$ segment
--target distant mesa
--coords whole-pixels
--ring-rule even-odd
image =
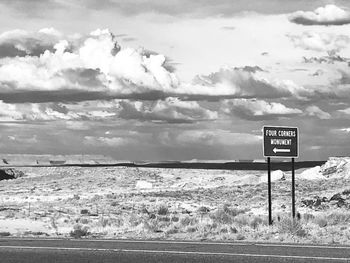
[[[91,164],[110,164],[118,162],[110,157],[102,155],[59,155],[41,154],[43,155],[37,154],[0,154],[0,158],[2,159],[2,165],[24,166],[28,165],[31,166],[42,165],[46,166],[53,165],[75,165],[84,164],[82,165]]]
[[[51,160],[49,161],[51,165],[63,165],[67,162],[64,160]]]

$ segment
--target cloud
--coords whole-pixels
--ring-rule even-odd
[[[297,85],[293,82],[289,80],[285,80],[267,79],[254,73],[262,70],[258,67],[250,67],[238,68],[224,67],[218,71],[205,76],[204,74],[196,77],[193,82],[192,85],[187,87],[187,95],[200,98],[201,96],[203,97],[222,98],[279,98],[296,96],[297,97],[308,92],[302,87]]]
[[[324,63],[328,64],[341,63],[345,62],[346,64],[349,60],[349,58],[343,57],[337,54],[336,51],[328,51],[328,56],[314,57],[306,58],[308,57],[303,57],[303,62],[308,64],[309,63],[315,63],[320,64]]]
[[[180,82],[175,73],[170,61],[166,56],[144,49],[121,48],[110,31],[98,29],[85,36],[64,39],[64,36],[53,45],[53,50],[47,49],[41,54],[33,54],[30,47],[26,44],[26,56],[7,57],[0,59],[0,97],[4,102],[13,103],[76,102],[90,100],[110,100],[117,99],[150,100],[154,101],[171,97],[177,97],[183,100],[217,100],[223,98],[277,98],[297,96],[307,91],[291,81],[267,79],[258,74],[264,71],[258,66],[248,66],[240,68],[226,67],[207,76],[201,75],[196,77],[192,83]],[[45,34],[60,34],[53,29],[45,29],[38,32]],[[20,43],[21,36],[26,36],[26,33],[20,34],[16,33],[16,41]],[[26,43],[26,37],[24,37],[23,43]],[[21,77],[17,77],[19,72]]]
[[[289,16],[289,20],[294,23],[303,25],[307,26],[316,25],[326,25],[324,26],[333,25],[344,25],[350,23],[350,14],[348,11],[341,8],[335,5],[330,4],[323,7],[318,8],[313,11],[298,11],[293,13]]]
[[[332,116],[328,113],[322,110],[318,107],[314,105],[310,106],[305,109],[305,114],[309,116],[314,116],[320,119],[330,119],[331,117]]]
[[[107,110],[103,107],[99,107],[97,101],[93,102],[89,105],[78,104],[46,103],[36,103],[14,104],[10,104],[0,101],[0,121],[37,121],[46,121],[44,122],[53,121],[57,121],[61,120],[70,121],[83,121],[104,120],[112,118],[117,118],[117,113],[113,111]]]
[[[350,115],[350,108],[345,108],[347,109],[338,110],[338,112],[342,113],[346,115]]]
[[[70,43],[66,40],[61,40],[53,46],[54,51],[47,50],[39,56],[32,56],[4,58],[0,64],[0,97],[6,102],[32,102],[67,101],[80,101],[91,99],[141,97],[145,97],[156,94],[171,93],[179,83],[175,75],[167,70],[165,66],[166,60],[165,56],[161,55],[146,54],[142,49],[137,50],[129,48],[121,49],[115,41],[114,36],[107,30],[96,30],[76,43],[80,44],[75,49],[70,49]],[[18,72],[22,73],[18,79]]]
[[[7,7],[11,7],[15,9],[28,16],[41,17],[45,16],[52,12],[53,10],[62,9],[65,7],[64,3],[63,1],[49,0],[33,0],[29,1],[23,0],[1,0],[1,4]]]
[[[23,119],[23,115],[19,112],[18,111],[16,105],[9,104],[5,103],[0,100],[0,122],[7,121],[14,121]]]
[[[310,50],[323,52],[328,51],[333,51],[338,52],[348,46],[350,42],[350,37],[345,35],[340,35],[328,33],[324,33],[312,32],[304,32],[300,35],[287,35],[291,40],[293,42],[294,46],[302,48],[306,50]]]
[[[75,130],[83,130],[86,128],[81,125],[81,121],[94,121],[117,120],[123,119],[130,120],[149,121],[159,123],[192,123],[200,121],[209,121],[218,119],[218,113],[201,106],[198,102],[192,101],[182,101],[177,98],[168,98],[163,101],[162,100],[154,101],[136,101],[124,100],[102,101],[92,101],[66,104],[57,102],[49,103],[34,103],[12,104],[4,103],[0,100],[0,120],[5,121],[34,121],[38,122],[61,121],[67,121],[67,128]]]
[[[34,144],[38,143],[38,140],[36,135],[30,136],[32,137],[24,136],[19,136],[15,135],[17,136],[10,135],[12,136],[8,136],[8,139],[13,142],[24,144]]]
[[[185,145],[192,144],[207,145],[211,146],[224,145],[235,145],[256,144],[262,141],[262,137],[257,135],[246,133],[237,133],[224,130],[216,129],[218,130],[212,131],[190,130],[181,132],[175,136],[174,140],[175,139],[177,143]]]
[[[292,117],[296,115],[300,115],[302,112],[301,110],[294,108],[289,108],[284,105],[280,103],[274,102],[267,102],[262,100],[248,99],[235,99],[233,100],[228,100],[224,101],[222,108],[223,112],[229,115],[233,114],[234,115],[247,120],[268,120],[277,119],[281,117]]]
[[[199,121],[208,120],[214,120],[218,118],[217,112],[206,109],[200,106],[197,102],[191,101],[182,101],[176,98],[169,98],[163,101],[149,102],[142,102],[122,101],[118,102],[118,117],[125,119],[135,119],[143,121],[163,122],[174,123],[191,123]]]
[[[181,0],[173,0],[165,2],[162,0],[134,0],[130,1],[120,0],[69,0],[71,1],[63,0],[2,0],[0,4],[8,8],[18,11],[27,16],[36,17],[51,17],[58,12],[65,15],[76,12],[86,12],[90,14],[94,12],[99,12],[103,11],[127,17],[148,14],[161,16],[182,17],[229,17],[236,16],[245,12],[254,12],[266,14],[283,14],[292,12],[298,10],[301,4],[314,7],[324,2],[324,0],[294,1],[286,0],[260,0],[258,4],[255,0],[235,0],[233,4],[231,0],[222,0],[218,1],[206,0],[195,1]]]
[[[346,133],[350,133],[350,128],[343,128],[341,129],[339,130]]]
[[[112,147],[124,146],[134,142],[133,140],[129,138],[119,137],[99,137],[89,136],[85,136],[83,141],[85,145],[87,145],[97,147],[101,147],[105,146]]]
[[[52,28],[44,28],[36,32],[29,32],[22,30],[17,30],[9,31],[5,32],[0,35],[0,58],[10,57],[14,57],[19,56],[19,57],[30,56],[39,56],[47,50],[54,51],[54,46],[59,40],[62,36],[60,32]]]

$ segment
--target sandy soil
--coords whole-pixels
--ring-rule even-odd
[[[297,182],[296,187],[297,207],[301,219],[296,221],[290,220],[291,189],[290,174],[277,171],[273,173],[273,196],[274,226],[267,226],[267,193],[266,172],[256,171],[197,170],[109,167],[83,168],[79,167],[17,168],[25,173],[25,177],[0,182],[0,236],[98,237],[103,238],[144,238],[232,240],[259,240],[331,243],[349,243],[350,237],[349,223],[350,219],[349,209],[346,205],[338,206],[333,202],[314,206],[305,204],[305,200],[312,200],[317,196],[331,199],[335,194],[343,192],[350,188],[350,179],[345,177],[329,178],[318,178],[310,173],[310,180],[305,180],[305,171],[297,171]]]

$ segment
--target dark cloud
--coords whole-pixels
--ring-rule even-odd
[[[350,18],[348,19],[343,19],[331,21],[314,21],[314,20],[303,17],[297,17],[292,19],[289,21],[296,23],[296,24],[309,25],[326,25],[324,26],[333,25],[341,25],[350,24]]]
[[[50,106],[50,108],[54,111],[65,114],[68,114],[69,110],[70,109],[66,108],[68,107],[60,103],[52,103]]]
[[[31,43],[28,42],[24,44],[25,48],[24,50],[20,48],[18,48],[18,44],[11,42],[13,43],[0,43],[0,58],[9,57],[17,57],[15,56],[23,57],[28,55],[31,56],[39,56],[45,52],[46,50],[53,51],[54,51],[54,49],[53,45],[39,43],[41,42],[37,41],[33,39],[32,38],[33,42]],[[26,44],[31,44],[29,45]]]
[[[339,84],[350,84],[350,73],[342,71],[340,72],[341,74],[341,78],[339,80]]]
[[[323,64],[321,63],[333,64],[339,62],[349,62],[350,60],[349,58],[343,57],[333,52],[328,52],[328,55],[326,56],[314,57],[306,58],[308,57],[303,57],[303,62],[306,63],[314,63]]]
[[[100,71],[99,69],[81,68],[75,68],[73,69],[66,69],[56,74],[61,77],[62,77],[72,83],[82,85],[80,86],[89,87],[99,87],[103,86],[103,82],[101,80],[104,76]]]
[[[23,31],[17,30],[6,32],[0,36],[0,58],[9,57],[14,57],[35,56],[39,56],[47,50],[54,52],[54,46],[59,40],[58,32],[57,32],[52,29],[45,29],[41,32],[30,33]]]
[[[22,57],[28,55],[26,54],[28,53],[23,50],[18,49],[16,46],[10,43],[1,43],[0,46],[0,58],[9,57],[15,57],[17,56]]]
[[[242,67],[236,67],[233,69],[238,70],[242,70],[248,72],[255,73],[261,71],[261,72],[264,71],[263,69],[258,66],[246,66]]]
[[[46,90],[17,90],[9,92],[7,91],[1,90],[2,85],[0,84],[0,99],[6,103],[32,103],[55,102],[73,102],[103,99],[111,99],[115,97],[110,96],[104,92],[80,90],[76,89],[70,89],[52,90],[54,91]]]

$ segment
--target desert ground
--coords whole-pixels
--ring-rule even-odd
[[[295,220],[291,220],[291,173],[279,171],[272,172],[273,226],[267,225],[267,171],[242,171],[114,167],[24,167],[10,168],[18,174],[16,179],[0,181],[0,236],[28,237],[109,238],[207,240],[236,240],[257,241],[350,244],[350,158],[330,158],[324,166],[307,169],[296,170],[296,205],[298,214]]]

